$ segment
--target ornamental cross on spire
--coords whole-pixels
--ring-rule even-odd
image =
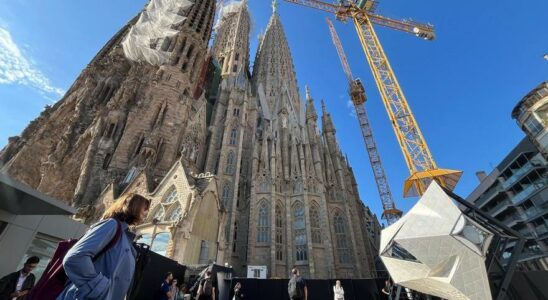
[[[272,9],[274,14],[276,14],[277,13],[277,9],[278,5],[277,0],[272,0]]]

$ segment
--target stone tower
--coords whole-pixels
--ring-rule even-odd
[[[26,128],[20,137],[12,138],[0,155],[1,171],[39,190],[76,206],[91,205],[108,183],[116,183],[121,188],[129,183],[138,170],[144,170],[157,181],[169,170],[177,158],[182,155],[191,171],[201,169],[205,161],[204,147],[207,133],[205,117],[206,100],[200,95],[194,95],[203,83],[201,77],[214,18],[215,0],[189,1],[162,1],[152,0],[143,11],[119,31],[88,64],[62,99],[53,106],[48,108]],[[159,17],[173,21],[164,36],[142,30],[148,27],[161,28]]]
[[[249,78],[248,46],[250,17],[245,1],[226,7],[218,25],[212,53],[218,64],[222,78],[214,111],[214,117],[210,127],[211,140],[205,169],[218,175],[219,190],[229,216],[225,224],[226,244],[219,250],[218,261],[232,265],[238,274],[243,275],[247,265],[267,265],[269,277],[288,277],[292,266],[297,265],[305,276],[313,278],[348,277],[372,277],[374,272],[373,255],[362,215],[365,208],[359,198],[352,171],[340,152],[332,119],[323,107],[323,135],[318,128],[318,118],[312,97],[307,89],[306,105],[301,105],[291,54],[280,19],[275,6],[257,53],[251,78]]]
[[[251,20],[246,1],[234,2],[222,8],[216,30],[216,36],[212,49],[213,58],[217,61],[220,69],[221,81],[216,102],[214,108],[210,132],[211,136],[205,170],[217,175],[221,200],[228,215],[223,229],[226,235],[224,239],[226,243],[219,246],[218,261],[223,263],[227,262],[235,268],[240,275],[244,273],[246,241],[248,222],[248,207],[245,203],[246,193],[250,184],[250,174],[251,140],[247,138],[249,134],[253,135],[257,114],[256,99],[252,97],[249,70],[249,37]]]

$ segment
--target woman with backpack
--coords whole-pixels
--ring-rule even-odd
[[[123,300],[130,286],[135,269],[136,251],[133,246],[134,235],[128,230],[128,225],[136,225],[140,223],[146,218],[150,205],[150,201],[142,196],[135,194],[130,194],[116,201],[103,215],[101,221],[94,225],[90,229],[68,252],[63,261],[63,266],[69,280],[66,287],[57,298],[57,300],[93,299],[102,300]]]

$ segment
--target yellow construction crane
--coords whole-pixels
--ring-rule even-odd
[[[433,26],[406,20],[395,20],[375,13],[377,2],[369,0],[346,1],[340,0],[338,4],[333,4],[318,0],[285,0],[285,1],[333,13],[340,22],[352,19],[378,88],[384,105],[387,111],[410,173],[404,184],[404,197],[422,195],[431,181],[435,180],[449,190],[453,190],[461,176],[463,172],[454,170],[438,168],[433,158],[389,62],[373,27],[374,24],[413,34],[427,40],[433,40],[435,36]]]
[[[366,96],[364,87],[360,79],[354,79],[351,69],[349,65],[341,43],[337,33],[330,19],[326,18],[328,24],[332,39],[340,59],[349,87],[349,93],[355,109],[359,122],[363,138],[365,143],[379,195],[383,208],[382,218],[390,225],[397,221],[403,213],[397,209],[387,180],[382,162],[377,147],[370,124],[365,107]]]

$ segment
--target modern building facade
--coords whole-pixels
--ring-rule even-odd
[[[525,251],[520,260],[520,266],[525,269],[532,270],[548,270],[548,165],[546,160],[547,132],[548,87],[546,81],[532,91],[520,101],[512,113],[527,135],[502,161],[489,175],[478,171],[479,186],[467,197],[467,201],[472,202],[481,209],[513,229],[518,231],[529,239],[525,247]],[[509,244],[508,251],[512,248],[513,244]]]
[[[290,49],[274,2],[272,15],[255,56],[254,67],[250,68],[249,41],[251,18],[246,1],[233,2],[222,8],[212,48],[207,47],[213,24],[214,1],[158,1],[152,0],[145,10],[120,31],[101,51],[83,72],[65,97],[29,126],[19,138],[14,138],[0,154],[0,161],[6,163],[2,170],[46,193],[55,195],[79,208],[79,216],[92,223],[120,195],[137,192],[153,200],[147,223],[135,228],[144,241],[149,241],[156,251],[185,264],[216,262],[233,266],[237,275],[245,277],[247,266],[266,266],[269,277],[288,277],[293,266],[297,266],[307,278],[369,278],[375,276],[374,256],[378,247],[378,222],[361,200],[352,169],[339,147],[333,121],[324,103],[319,117],[308,88],[304,98],[299,92]],[[177,20],[166,37],[148,36],[147,29],[166,24],[152,24],[142,16],[162,10],[178,12],[176,16],[170,15],[169,20]],[[150,39],[150,43],[139,43],[142,38]],[[180,5],[177,11],[169,5]]]
[[[0,272],[1,276],[20,270],[28,257],[37,255],[41,260],[33,273],[39,278],[53,255],[58,243],[62,240],[81,237],[87,229],[86,225],[71,218],[77,210],[62,202],[34,190],[12,179],[4,174],[0,174],[0,258]]]
[[[532,141],[545,158],[548,158],[548,86],[548,80],[540,84],[525,96],[515,107],[512,112],[512,118],[514,118],[530,140]]]

